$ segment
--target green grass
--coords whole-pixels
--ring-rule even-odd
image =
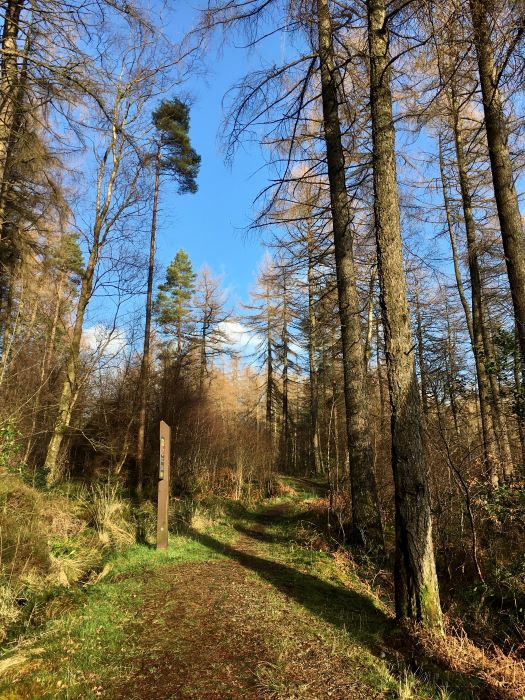
[[[339,568],[330,553],[302,547],[300,529],[308,515],[304,508],[303,500],[316,497],[311,491],[299,492],[299,500],[280,497],[272,500],[272,504],[288,503],[289,509],[266,526],[263,537],[258,540],[258,552],[261,556],[268,555],[277,565],[273,570],[264,565],[255,572],[256,576],[271,581],[274,587],[268,598],[269,614],[279,617],[284,601],[276,592],[283,588],[294,591],[292,614],[295,619],[303,619],[302,640],[305,645],[319,639],[333,655],[345,655],[358,666],[361,680],[372,688],[396,698],[399,684],[381,655],[383,634],[389,623],[378,601],[355,593],[350,587],[359,582],[354,575]],[[278,653],[281,662],[277,667],[267,666],[263,669],[265,687],[279,693],[279,697],[294,697],[293,692],[300,693],[300,688],[283,688],[283,673],[296,651],[293,639],[284,634],[280,636]],[[242,521],[246,529],[258,522],[265,512],[257,510]],[[418,690],[412,698],[430,698],[427,689],[414,678],[411,685]]]
[[[280,497],[272,499],[261,506],[238,512],[234,527],[243,534],[252,533],[259,561],[242,561],[253,569],[253,576],[273,583],[268,599],[268,615],[278,619],[283,606],[282,597],[278,595],[278,590],[293,591],[292,611],[296,619],[303,618],[306,624],[302,631],[302,641],[305,645],[313,638],[323,641],[333,654],[347,655],[359,670],[360,677],[369,687],[385,693],[392,698],[418,699],[469,700],[477,695],[478,682],[473,678],[464,678],[424,663],[413,673],[402,660],[393,656],[384,641],[385,632],[396,632],[391,619],[385,613],[386,607],[370,591],[351,568],[344,569],[337,565],[331,553],[304,546],[305,529],[316,529],[304,502],[317,496],[300,481],[286,479],[297,492],[297,497]],[[283,674],[287,664],[296,652],[295,641],[285,634],[280,634],[279,665],[265,665],[262,670],[264,686],[270,691],[282,694],[277,697],[301,697],[299,688],[287,688],[283,681]],[[265,510],[276,505],[288,506],[280,515],[273,514],[271,522],[265,520]],[[265,524],[264,533],[256,531],[259,524]]]
[[[130,665],[137,651],[131,630],[141,604],[146,587],[162,585],[161,579],[150,575],[161,567],[182,563],[200,562],[223,558],[221,553],[210,549],[193,537],[177,536],[171,538],[168,550],[161,553],[147,546],[135,545],[110,560],[110,573],[99,584],[81,589],[66,590],[53,600],[53,610],[56,617],[25,641],[20,648],[6,652],[4,660],[15,655],[30,656],[32,647],[40,650],[30,663],[35,669],[25,674],[14,685],[12,675],[0,679],[0,698],[7,700],[22,698],[80,698],[88,700],[100,696],[100,679],[116,678]],[[233,541],[235,532],[222,523],[211,528],[215,535],[223,536],[226,541]]]
[[[473,687],[436,670],[412,673],[403,662],[393,655],[385,642],[385,632],[392,632],[392,623],[384,606],[358,578],[352,568],[338,565],[331,553],[305,546],[305,535],[316,526],[310,523],[305,501],[315,497],[307,483],[289,479],[298,495],[273,499],[251,508],[231,501],[214,504],[212,518],[203,511],[194,519],[193,530],[184,535],[172,536],[166,553],[138,544],[109,560],[109,574],[95,585],[65,590],[53,599],[50,621],[14,650],[6,650],[5,658],[21,654],[27,660],[0,678],[0,698],[7,700],[62,698],[93,699],[107,694],[112,681],[132,671],[134,662],[143,650],[137,637],[137,622],[146,593],[166,587],[166,578],[154,574],[167,566],[231,558],[242,564],[255,582],[254,596],[263,600],[264,622],[261,629],[276,657],[275,663],[262,661],[256,671],[261,688],[279,698],[308,698],[308,693],[297,656],[300,649],[315,648],[318,656],[343,660],[341,666],[369,687],[389,698],[446,698],[460,700],[476,697]],[[231,546],[241,538],[250,538],[248,551]],[[162,624],[163,610],[156,615]]]

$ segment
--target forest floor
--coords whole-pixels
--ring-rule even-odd
[[[431,676],[411,668],[402,651],[404,633],[396,632],[388,610],[349,568],[342,567],[331,553],[304,546],[297,536],[298,529],[308,527],[308,498],[314,498],[313,485],[303,482],[294,498],[272,500],[268,506],[249,509],[234,503],[220,519],[197,518],[187,535],[172,537],[167,553],[137,546],[115,560],[112,570],[103,580],[85,590],[65,591],[54,599],[46,626],[17,645],[0,662],[0,697],[8,700],[32,698],[64,698],[248,700],[262,698],[285,700],[371,700],[375,698],[493,698],[478,680],[443,671]]]

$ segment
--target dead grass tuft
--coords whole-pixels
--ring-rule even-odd
[[[119,496],[119,485],[107,483],[92,485],[83,498],[83,503],[88,521],[97,531],[102,545],[116,548],[130,545],[135,542],[135,531],[133,526],[129,504]]]
[[[495,646],[489,649],[483,649],[473,643],[463,631],[453,630],[447,630],[446,637],[428,631],[418,626],[406,624],[410,637],[414,640],[417,650],[420,655],[441,667],[459,674],[478,678],[486,685],[488,694],[483,696],[495,700],[522,700],[525,696],[525,662],[518,658],[517,654],[509,654],[505,653]]]
[[[190,527],[196,531],[203,532],[213,526],[215,522],[215,520],[209,511],[196,506],[190,517]]]
[[[94,573],[102,569],[108,551],[133,544],[135,540],[135,529],[129,504],[120,498],[117,486],[99,485],[67,496],[58,491],[41,492],[25,483],[18,477],[10,475],[0,475],[0,642],[5,640],[10,628],[36,623],[38,618],[46,615],[45,609],[60,590],[78,582],[88,583]]]

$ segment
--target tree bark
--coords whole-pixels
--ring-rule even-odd
[[[384,333],[391,407],[392,457],[395,491],[395,529],[396,533],[395,592],[397,618],[415,619],[432,628],[442,629],[442,619],[432,537],[432,524],[427,477],[423,456],[421,400],[417,384],[404,270],[395,155],[395,134],[392,111],[390,56],[388,47],[389,41],[385,0],[368,0],[368,34],[370,58],[370,98],[372,122],[374,200],[375,226]]]
[[[290,433],[289,404],[289,349],[288,326],[288,293],[286,275],[286,271],[283,266],[282,271],[282,285],[281,289],[283,297],[282,305],[282,327],[281,338],[283,358],[282,383],[282,453],[283,466],[287,469],[289,461]]]
[[[272,327],[270,315],[270,293],[269,286],[267,286],[266,295],[267,326],[266,328],[267,358],[266,363],[267,367],[266,396],[266,421],[271,431],[273,426],[273,356],[273,348]]]
[[[151,228],[146,300],[145,329],[139,388],[138,422],[136,456],[136,489],[138,497],[142,496],[144,472],[144,452],[146,427],[147,397],[151,363],[150,351],[152,310],[153,306],[153,284],[155,257],[155,246],[161,165],[161,146],[159,142],[157,149],[155,163],[155,176],[153,206]]]
[[[13,232],[8,230],[6,224],[7,204],[12,186],[10,171],[17,134],[21,124],[21,104],[27,76],[27,56],[29,49],[29,31],[26,42],[22,70],[19,66],[19,55],[18,42],[21,30],[20,19],[26,0],[8,0],[5,11],[1,44],[0,65],[0,314],[0,328],[5,346],[5,329],[9,323],[9,298],[12,293],[11,287],[14,271],[9,276],[9,268],[11,264],[13,241],[9,239]],[[3,310],[4,304],[3,298],[7,297],[7,308]]]
[[[515,387],[515,393],[516,417],[520,442],[521,452],[522,474],[525,474],[525,424],[523,412],[524,401],[523,400],[523,366],[521,360],[521,355],[519,351],[519,341],[517,335],[517,328],[514,329],[516,344],[513,354],[513,371]]]
[[[2,195],[5,189],[6,178],[9,162],[9,156],[15,141],[15,126],[17,114],[19,110],[19,83],[20,75],[18,63],[19,56],[18,43],[20,31],[20,16],[26,0],[8,0],[5,12],[1,48],[0,71],[0,186]],[[5,205],[4,198],[0,195],[0,228],[4,225]]]
[[[450,93],[452,125],[454,136],[458,174],[466,236],[469,274],[471,283],[472,315],[472,344],[478,380],[479,399],[485,458],[488,475],[493,486],[497,486],[499,482],[498,469],[495,447],[499,449],[501,437],[501,424],[498,407],[494,404],[495,398],[491,390],[491,383],[486,363],[491,354],[487,352],[486,325],[477,239],[470,187],[468,176],[460,118],[454,84],[452,81]]]
[[[353,243],[348,196],[346,188],[345,167],[340,128],[337,84],[330,12],[327,0],[317,0],[319,52],[323,116],[333,228],[341,335],[342,340],[347,439],[350,461],[350,479],[352,502],[352,538],[358,545],[368,543],[379,548],[384,545],[373,463],[373,453],[370,435],[370,419],[368,407],[361,324],[353,256]]]
[[[508,482],[512,481],[514,473],[514,467],[512,454],[509,437],[502,405],[501,393],[499,380],[496,371],[493,370],[489,372],[489,380],[491,388],[491,394],[493,415],[500,461],[498,477]],[[495,367],[496,355],[490,328],[490,318],[483,328],[483,335],[485,355],[488,359],[491,366]]]
[[[447,371],[447,387],[456,436],[459,437],[460,433],[458,404],[457,399],[457,365],[455,351],[455,345],[453,341],[452,328],[450,318],[449,308],[447,299],[445,297],[445,317],[447,329],[447,360],[448,364]]]
[[[364,354],[365,372],[368,376],[371,353],[373,334],[374,308],[374,289],[376,281],[377,271],[375,267],[371,270],[368,293],[367,310],[366,338],[365,341]]]
[[[310,452],[315,474],[322,474],[323,468],[320,442],[319,417],[319,397],[316,356],[317,350],[317,322],[315,306],[315,289],[313,247],[313,232],[308,221],[307,243],[308,268],[307,272],[308,294],[308,347],[309,369],[310,407]]]
[[[376,355],[377,375],[380,411],[380,421],[381,435],[387,432],[385,428],[387,422],[386,419],[386,411],[389,407],[385,398],[385,392],[383,378],[381,355],[380,342],[381,333],[380,332],[380,316],[379,313],[376,317],[375,331],[376,333]]]
[[[418,344],[418,356],[420,380],[423,413],[424,425],[424,430],[422,434],[424,440],[425,434],[425,430],[428,422],[429,414],[428,392],[427,371],[424,355],[423,331],[419,291],[416,287],[415,294],[416,316],[417,342]]]
[[[486,131],[494,190],[509,281],[522,360],[525,360],[525,238],[508,145],[508,137],[501,97],[497,83],[497,74],[494,59],[494,51],[489,24],[486,0],[469,0],[483,102]]]

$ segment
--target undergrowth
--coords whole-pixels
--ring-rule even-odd
[[[135,543],[148,547],[154,546],[156,534],[156,511],[153,503],[145,500],[138,506],[125,496],[117,483],[101,483],[89,486],[70,482],[53,489],[38,489],[25,482],[22,477],[12,474],[0,474],[0,644],[15,641],[48,618],[48,611],[53,608],[52,601],[70,588],[91,586],[115,566],[115,562],[122,554],[123,560],[145,553]],[[221,512],[219,502],[206,505],[187,500],[173,499],[170,506],[169,521],[170,531],[176,535],[194,529],[208,527],[217,522]],[[175,549],[170,548],[170,557],[176,557]]]
[[[332,654],[344,656],[362,681],[377,689],[378,697],[463,699],[474,698],[523,698],[525,671],[513,658],[493,648],[489,653],[475,646],[465,635],[431,636],[416,628],[394,626],[388,586],[381,582],[384,572],[367,557],[356,558],[330,534],[325,502],[316,483],[285,479],[274,483],[274,497],[259,504],[220,499],[174,501],[170,514],[171,543],[166,553],[154,550],[154,509],[147,502],[134,509],[111,484],[91,491],[75,489],[43,495],[12,477],[1,483],[1,527],[11,526],[9,545],[2,542],[2,585],[0,614],[11,637],[4,636],[4,656],[0,663],[0,695],[8,700],[27,698],[84,698],[111,697],[111,679],[130,672],[139,653],[136,625],[145,591],[164,584],[156,573],[161,567],[235,557],[262,585],[269,620],[302,620],[301,647],[304,651],[322,645],[328,665]],[[276,650],[278,663],[261,663],[256,670],[259,687],[268,698],[308,697],[308,668],[298,656],[295,626],[287,624],[280,628],[268,624],[268,643]],[[249,537],[250,552],[239,555],[233,544]],[[143,543],[131,544],[135,533]]]

